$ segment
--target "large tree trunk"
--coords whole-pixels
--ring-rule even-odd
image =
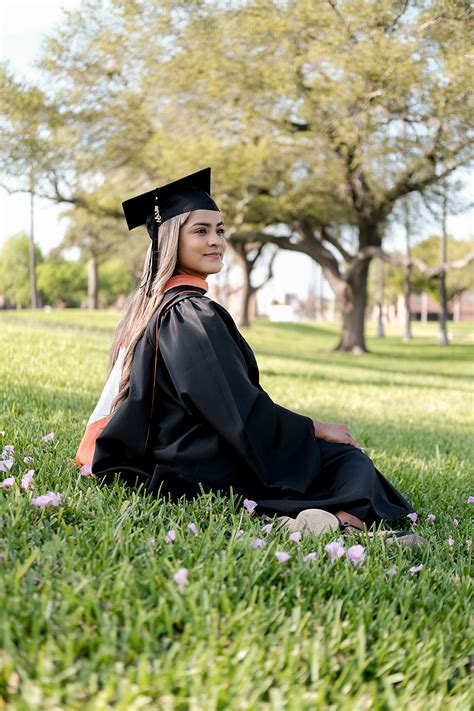
[[[90,255],[88,262],[88,283],[87,304],[87,308],[91,310],[96,310],[98,307],[98,270],[97,259],[94,255]]]
[[[367,283],[370,260],[367,259],[360,262],[351,274],[350,282],[346,283],[343,290],[342,317],[343,319],[341,336],[338,344],[334,350],[339,351],[350,352],[356,354],[367,352],[365,341],[365,318],[367,302]]]

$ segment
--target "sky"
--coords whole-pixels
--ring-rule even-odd
[[[8,61],[20,79],[34,81],[36,73],[34,62],[38,56],[43,36],[60,23],[63,16],[63,9],[72,10],[80,7],[80,0],[0,0],[0,56]],[[315,279],[319,272],[313,261],[305,255],[281,251],[274,262],[274,279],[258,293],[262,303],[268,303],[274,298],[283,299],[286,292],[295,293],[305,299],[311,281]],[[60,217],[65,208],[43,200],[37,200],[35,214],[35,237],[44,254],[60,242],[66,229],[66,220]],[[20,231],[30,231],[29,195],[21,194],[9,195],[0,187],[0,245],[5,238]],[[473,212],[448,218],[448,231],[457,237],[465,239],[474,233]],[[419,238],[438,232],[437,225],[431,217],[423,222]],[[389,242],[389,249],[402,244],[403,234],[401,229],[395,229]],[[324,290],[324,296],[332,297],[332,292],[326,284]],[[256,272],[255,282],[260,283],[261,274]]]

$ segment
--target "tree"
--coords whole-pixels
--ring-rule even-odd
[[[144,176],[154,180],[200,166],[204,155],[223,176],[216,193],[233,220],[232,207],[246,190],[250,198],[237,234],[255,241],[259,232],[282,248],[303,251],[317,260],[343,305],[343,326],[338,350],[365,351],[364,320],[367,297],[367,275],[372,257],[381,253],[384,226],[397,202],[409,193],[425,190],[469,161],[471,140],[467,96],[469,85],[460,60],[470,51],[468,6],[463,1],[420,0],[368,3],[358,0],[320,2],[265,0],[226,4],[218,1],[175,3],[119,0],[106,8],[87,1],[50,40],[42,63],[58,100],[75,107],[80,141],[99,177],[123,170],[130,188],[143,185]],[[83,198],[77,189],[70,199],[76,203]],[[353,244],[350,231],[340,226],[352,227],[357,239]],[[156,42],[156,26],[160,26],[160,40]],[[58,190],[58,200],[69,197]],[[220,38],[218,43],[209,42],[210,36]]]
[[[48,256],[38,267],[38,287],[43,299],[44,303],[53,306],[61,304],[68,307],[76,307],[81,305],[84,301],[86,296],[87,284],[86,276],[84,265],[78,262],[68,261],[62,258]]]
[[[17,308],[26,307],[31,303],[31,297],[29,273],[30,257],[30,238],[24,233],[19,233],[8,238],[4,241],[0,249],[0,293],[7,297]],[[36,244],[34,258],[36,264],[40,264],[43,260],[42,254],[40,249]]]

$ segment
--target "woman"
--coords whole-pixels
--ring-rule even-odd
[[[232,491],[257,502],[256,512],[267,515],[282,514],[290,529],[306,525],[312,530],[361,529],[383,520],[396,521],[415,511],[374,466],[344,424],[326,424],[291,411],[273,402],[259,384],[259,373],[254,354],[224,307],[206,297],[208,275],[220,272],[226,245],[222,216],[210,193],[210,167],[122,203],[129,229],[145,224],[152,240],[145,267],[143,284],[133,295],[115,337],[111,355],[113,370],[75,459],[80,466],[92,462],[92,473],[109,482],[117,471],[127,484],[144,484],[145,491],[192,497],[202,490]]]

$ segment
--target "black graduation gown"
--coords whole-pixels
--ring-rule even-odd
[[[164,310],[160,320],[156,367],[155,362],[155,338],[156,316],[152,318],[134,353],[128,396],[97,439],[92,472],[107,481],[118,471],[128,484],[143,483],[147,491],[192,496],[201,490],[233,491],[258,502],[257,512],[295,514],[305,508],[345,509],[367,520],[395,520],[414,510],[374,467],[370,459],[359,450],[348,445],[327,443],[315,437],[312,418],[294,412],[274,402],[260,385],[258,367],[253,352],[225,308],[205,295],[205,290],[194,287],[198,294],[185,296]],[[183,287],[177,286],[166,293],[179,295]],[[152,391],[156,372],[154,401]]]

